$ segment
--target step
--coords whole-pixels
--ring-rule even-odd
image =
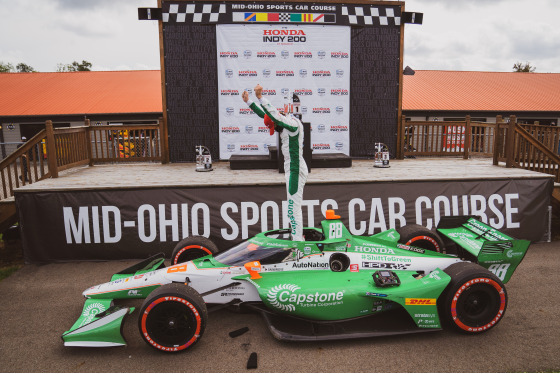
[[[229,160],[231,170],[244,170],[267,169],[277,169],[277,160],[271,160],[269,156],[265,155],[232,155]]]

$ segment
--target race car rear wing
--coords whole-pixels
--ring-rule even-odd
[[[474,256],[479,264],[495,274],[502,282],[507,283],[515,270],[524,257],[530,245],[530,241],[515,239],[487,225],[472,217],[464,216],[459,217],[443,217],[438,226],[437,231],[451,240]]]

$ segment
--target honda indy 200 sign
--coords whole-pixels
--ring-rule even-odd
[[[219,95],[220,159],[229,159],[232,154],[268,154],[268,146],[276,146],[276,136],[270,135],[262,120],[241,100],[243,89],[252,94],[252,88],[260,83],[264,88],[263,95],[278,108],[283,107],[285,101],[294,93],[300,97],[304,122],[312,123],[311,145],[314,153],[340,152],[349,155],[350,27],[340,26],[261,24],[235,25],[216,25]]]

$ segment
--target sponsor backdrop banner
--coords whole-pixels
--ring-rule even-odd
[[[32,262],[144,258],[162,251],[169,256],[176,243],[183,237],[197,235],[209,237],[223,250],[259,232],[288,226],[286,214],[285,186],[279,185],[254,187],[174,188],[170,189],[27,193],[15,193],[22,233],[25,261]],[[546,231],[547,213],[553,184],[551,179],[538,179],[446,182],[424,182],[341,184],[319,184],[306,186],[303,205],[304,226],[318,227],[326,209],[335,209],[353,235],[371,235],[387,229],[417,223],[431,228],[439,222],[440,217],[450,215],[477,215],[493,227],[513,236],[534,241],[541,240]]]
[[[268,146],[276,144],[276,136],[271,136],[262,121],[240,98],[244,89],[250,92],[259,83],[265,88],[263,94],[280,110],[294,92],[300,97],[303,120],[312,124],[311,147],[315,153],[325,153],[342,152],[349,156],[350,70],[350,27],[339,26],[260,24],[243,25],[216,25],[218,72],[220,140],[220,159],[229,159],[232,154],[268,154]],[[257,99],[251,94],[252,101]]]
[[[309,114],[316,107],[317,120],[311,121],[315,152],[344,152],[353,157],[370,157],[374,155],[373,143],[380,142],[387,144],[392,156],[395,151],[399,104],[399,81],[401,41],[401,4],[360,4],[260,2],[242,3],[169,1],[163,0],[162,6],[164,62],[167,123],[169,134],[170,160],[176,162],[195,161],[195,147],[201,144],[207,146],[215,158],[222,157],[229,158],[231,153],[223,154],[222,148],[230,144],[236,147],[236,142],[245,135],[259,135],[272,139],[259,142],[244,142],[244,152],[263,152],[264,145],[276,141],[254,125],[223,122],[224,110],[230,106],[232,116],[240,116],[240,93],[217,90],[226,73],[221,63],[249,63],[244,54],[245,50],[251,49],[251,62],[263,65],[281,61],[281,51],[290,50],[290,59],[299,65],[292,69],[294,77],[276,77],[276,68],[272,66],[270,80],[301,81],[299,64],[307,64],[308,54],[299,54],[296,62],[294,52],[306,52],[295,47],[302,44],[320,48],[311,59],[316,65],[307,68],[307,81],[318,82],[337,79],[337,69],[324,67],[325,62],[350,64],[349,68],[344,68],[343,79],[349,79],[352,95],[349,106],[339,105],[307,105],[308,95],[301,95]],[[313,35],[305,35],[306,41],[302,43],[302,35],[252,35],[256,46],[274,45],[274,49],[268,48],[247,47],[240,41],[250,37],[248,32],[242,35],[243,39],[228,38],[231,45],[221,46],[222,56],[218,51],[217,28],[229,24],[240,30],[257,25],[263,34],[265,29],[287,30],[308,28]],[[316,42],[317,37],[325,41],[322,32],[332,35],[331,30],[350,29],[350,37],[345,36],[341,43],[337,34],[320,46]],[[325,100],[338,98],[348,100],[344,86],[334,86],[332,92],[325,87]],[[243,66],[238,69],[232,67],[232,78],[237,80],[239,70],[256,71],[263,86],[267,83],[261,75],[266,67],[248,68]],[[244,76],[247,85],[222,87],[225,90],[240,90],[255,87],[249,76]],[[342,117],[350,116],[351,132],[336,112],[337,107],[343,110]],[[221,107],[219,102],[228,95],[235,104]],[[328,141],[324,138],[349,138],[350,145],[337,141]],[[331,77],[321,75],[320,70],[330,70]],[[276,97],[282,99],[279,90],[288,86],[276,87]],[[319,72],[316,80],[312,79],[313,69]],[[325,59],[321,59],[320,49],[325,51]],[[284,46],[290,36],[293,44]],[[313,30],[320,30],[321,34],[316,37]],[[329,116],[323,108],[328,108],[332,112]],[[313,83],[315,89],[321,88],[318,83]],[[314,100],[318,93],[312,91]],[[257,59],[257,52],[263,52]]]

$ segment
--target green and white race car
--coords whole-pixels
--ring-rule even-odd
[[[165,267],[162,253],[113,275],[109,282],[84,290],[86,301],[81,315],[74,325],[62,335],[65,346],[106,347],[126,344],[121,332],[122,321],[134,308],[113,305],[114,300],[145,298],[140,310],[137,325],[141,335],[147,343],[158,350],[176,352],[192,347],[203,336],[209,311],[225,307],[235,310],[246,309],[261,313],[275,337],[282,340],[332,340],[438,330],[445,326],[470,334],[482,333],[494,327],[503,318],[507,305],[507,293],[504,287],[525,255],[531,242],[512,238],[471,217],[444,217],[435,231],[416,225],[388,230],[372,236],[353,236],[333,211],[327,211],[320,228],[304,229],[305,240],[300,242],[290,241],[288,229],[266,231],[221,253],[209,239],[202,237],[190,237],[179,242],[172,254],[171,266]]]

